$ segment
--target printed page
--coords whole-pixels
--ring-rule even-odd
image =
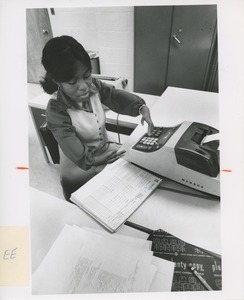
[[[153,258],[151,250],[150,252],[151,241],[140,239],[118,234],[114,235],[101,230],[97,230],[86,228],[80,228],[76,226],[76,229],[82,234],[82,238],[86,237],[86,241],[87,245],[91,245],[93,247],[91,242],[95,239],[97,249],[100,249],[105,244],[109,250],[103,252],[103,257],[106,257],[106,261],[109,261],[109,265],[105,268],[109,267],[109,270],[111,267],[110,277],[113,273],[112,269],[119,264],[123,264],[123,267],[129,265],[131,260],[135,262],[137,261],[136,265],[136,269],[129,274],[130,279],[129,281],[132,286],[128,285],[127,290],[129,292],[139,292],[143,290],[148,291],[157,272],[156,265],[151,263]],[[90,292],[89,288],[94,291],[94,284],[89,283],[85,284],[82,285],[87,287],[86,291],[83,286],[83,292]],[[88,254],[97,255],[94,252],[94,248],[90,248],[87,253]],[[95,281],[100,277],[98,273],[94,280]],[[114,292],[123,292],[123,290],[119,290],[117,286],[118,290]],[[88,234],[91,232],[93,233],[92,235]],[[101,247],[99,245],[102,243]]]
[[[175,263],[167,261],[157,257],[153,256],[151,262],[157,269],[154,276],[149,274],[149,280],[146,286],[147,286],[145,290],[152,291],[169,291],[172,284],[172,280],[173,276]],[[151,251],[152,244],[151,241],[124,235],[118,233],[112,236],[112,240],[117,240],[131,246],[131,247],[142,248],[146,250]],[[85,231],[90,232],[97,234],[97,239],[101,235],[110,239],[111,239],[111,234],[103,230],[93,229],[95,228],[82,227]],[[76,226],[77,230],[81,229],[80,227]],[[150,270],[153,271],[155,270]]]
[[[102,251],[101,246],[104,245],[107,250],[110,245],[107,244],[107,239],[101,240],[97,244],[97,236],[94,237],[91,233],[87,234],[81,231],[71,229],[67,226],[58,239],[42,264],[33,277],[33,281],[34,293],[48,293],[52,294],[59,293],[70,293],[107,292],[120,292],[130,290],[135,277],[134,273],[137,269],[136,261],[128,264],[116,254],[121,249],[126,249],[122,245],[118,244],[118,249],[111,248],[112,252],[117,255],[112,255],[107,251]],[[129,280],[127,280],[126,275],[129,275]],[[63,266],[59,263],[63,262]],[[124,270],[124,266],[128,266]],[[109,266],[106,268],[106,263]],[[101,258],[101,253],[103,257]]]
[[[33,294],[51,294],[92,293],[98,293],[141,292],[147,292],[151,286],[158,268],[152,261],[153,257],[152,252],[145,248],[145,246],[138,247],[127,245],[124,237],[120,240],[113,235],[109,236],[100,235],[98,239],[98,233],[93,233],[77,227],[66,225],[55,242],[39,267],[33,275]],[[172,265],[166,262],[165,268],[165,272],[169,274],[170,280],[172,283]],[[170,291],[171,286],[166,287],[162,285],[168,291]]]
[[[100,173],[79,189],[79,190],[72,194],[71,200],[101,222],[107,227],[115,230],[132,214],[151,193],[158,185],[161,181],[161,179],[122,159],[120,159],[107,167]]]
[[[152,292],[168,291],[172,284],[172,280],[174,272],[175,264],[174,262],[167,261],[162,259],[155,256],[153,256],[152,260],[152,264],[156,266],[157,270],[151,283],[148,288],[150,292]],[[122,240],[128,245],[136,247],[145,247],[145,249],[151,250],[152,245],[151,241],[119,234],[115,234],[117,235],[113,235],[113,238],[118,239],[122,241]],[[95,229],[93,228],[83,227],[86,231],[90,231],[99,235],[101,234],[108,237],[111,237],[111,234],[102,230]]]
[[[95,274],[93,269],[87,269],[88,275],[92,270],[92,281],[90,276],[83,277],[82,279],[72,292],[79,292],[81,289],[83,293],[94,292],[128,292],[147,291],[147,288],[150,286],[157,268],[151,264],[151,261],[153,256],[151,251],[142,247],[129,246],[125,241],[126,237],[121,240],[119,238],[114,238],[114,235],[101,236],[97,234],[92,234],[81,228],[77,229],[77,231],[85,242],[86,246],[83,255],[93,261],[93,267],[97,266]],[[102,281],[106,279],[106,283]]]

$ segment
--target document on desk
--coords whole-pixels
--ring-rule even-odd
[[[162,179],[138,167],[123,159],[119,159],[113,163],[108,165],[104,170],[94,177],[82,187],[72,194],[71,201],[88,213],[110,231],[115,232],[128,218],[145,200],[156,188],[161,183]]]
[[[153,253],[149,249],[150,241],[128,238],[119,234],[113,235],[87,229],[69,225],[65,226],[40,265],[34,273],[32,277],[32,293],[41,295],[54,294],[71,294],[94,293],[126,293],[156,291],[170,291],[172,283],[174,263],[153,257]]]

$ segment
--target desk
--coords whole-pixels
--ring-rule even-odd
[[[128,220],[132,222],[153,230],[162,229],[187,242],[217,253],[221,253],[220,206],[220,202],[209,199],[203,199],[193,194],[189,196],[181,193],[157,189],[138,209]],[[40,263],[65,224],[75,224],[79,226],[85,226],[105,230],[102,226],[80,209],[71,203],[61,200],[31,188],[31,230],[32,252],[32,270],[34,271]],[[202,122],[218,128],[218,95],[213,93],[203,92],[174,88],[168,88],[162,96],[157,98],[151,108],[152,116],[155,124],[172,126],[185,120]],[[121,226],[118,233],[147,239],[148,234],[126,226]],[[134,141],[133,132],[126,142],[124,146],[129,147]],[[124,122],[130,122],[128,119]]]
[[[220,240],[220,203],[217,201],[208,200],[200,198],[162,190],[156,190],[139,208],[128,220],[135,223],[155,230],[160,228],[186,241],[187,242],[217,253],[221,253]],[[105,230],[102,226],[78,207],[70,203],[47,194],[31,188],[30,199],[31,231],[31,242],[32,272],[36,269],[61,231],[65,224],[72,224]],[[148,234],[126,226],[122,226],[117,232],[121,234],[147,239]]]
[[[220,253],[220,205],[219,201],[208,200],[199,198],[198,192],[188,188],[166,180],[166,185],[168,184],[173,189],[178,188],[187,191],[192,191],[196,195],[189,196],[173,192],[157,190],[142,206],[139,210],[132,215],[130,219],[133,222],[155,230],[161,228],[178,237],[190,243],[197,245],[215,252]],[[151,108],[151,113],[155,126],[161,126],[170,127],[181,123],[186,120],[205,123],[219,129],[218,102],[218,94],[214,93],[172,87],[168,87],[161,97]],[[127,151],[138,139],[137,132],[133,132],[124,143],[123,148]]]

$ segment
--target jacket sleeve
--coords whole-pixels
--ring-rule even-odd
[[[46,110],[47,126],[52,133],[65,155],[78,166],[84,170],[88,170],[93,165],[94,159],[94,149],[88,147],[80,142],[81,141],[77,138],[75,129],[72,125],[71,120],[69,114],[65,111],[58,112],[56,108],[58,102],[54,99],[50,99]]]
[[[112,110],[118,113],[131,116],[138,116],[139,114],[139,109],[145,102],[143,99],[136,95],[124,90],[118,89],[117,90],[114,86],[105,83],[100,80],[96,79],[93,79],[93,82],[97,88],[98,88],[101,100],[102,103]]]

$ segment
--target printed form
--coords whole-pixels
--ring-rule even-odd
[[[118,228],[143,202],[156,188],[161,183],[162,179],[122,159],[120,159],[106,167],[103,171],[94,177],[71,196],[71,200],[88,213],[100,222],[111,231],[116,231]]]

